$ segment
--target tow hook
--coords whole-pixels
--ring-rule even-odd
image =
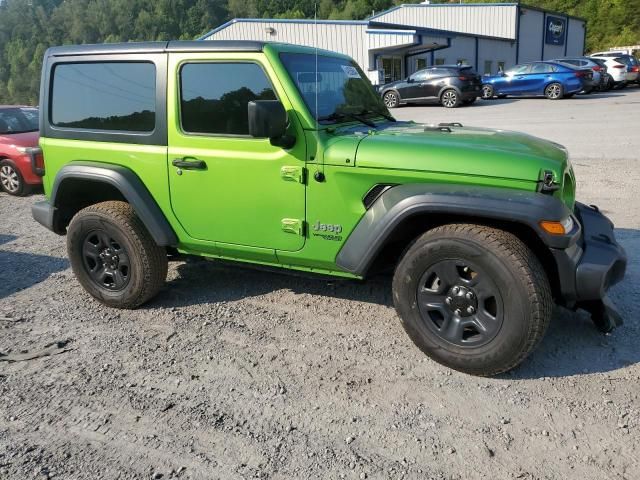
[[[623,324],[623,320],[618,310],[608,297],[602,298],[604,299],[590,301],[579,304],[579,307],[590,313],[592,320],[597,328],[604,333],[609,333]]]

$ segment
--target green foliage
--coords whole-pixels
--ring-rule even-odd
[[[44,52],[50,45],[150,40],[193,39],[232,17],[313,18],[316,8],[314,0],[0,0],[0,103],[18,103],[37,104],[41,64]],[[580,16],[588,20],[587,50],[597,50],[616,45],[640,43],[640,0],[528,0],[530,5]],[[398,4],[407,3],[419,3],[419,0],[317,0],[317,18],[340,19],[362,19]]]

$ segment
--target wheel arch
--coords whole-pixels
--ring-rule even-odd
[[[398,101],[402,101],[402,97],[399,91],[395,88],[391,87],[392,88],[388,88],[382,91],[381,97],[383,98],[387,93],[391,92],[395,93],[398,97]]]
[[[86,207],[103,201],[114,200],[124,201],[130,204],[155,241],[160,246],[175,246],[178,242],[177,237],[159,206],[138,176],[131,170],[123,166],[91,162],[73,162],[63,167],[57,174],[54,180],[49,201],[54,211],[52,222],[53,229],[56,233],[64,234],[71,219],[77,212]]]
[[[461,96],[462,92],[460,88],[454,85],[444,85],[439,91],[437,96],[439,100],[440,99],[441,99],[443,94],[448,90],[454,90],[457,94]]]
[[[570,236],[552,238],[541,230],[538,223],[541,219],[560,220],[570,213],[566,206],[553,197],[533,192],[508,190],[489,187],[461,187],[442,185],[411,184],[394,187],[383,194],[370,208],[351,234],[336,257],[336,263],[342,268],[352,273],[365,277],[395,266],[403,253],[422,233],[438,226],[455,223],[472,223],[501,229],[513,234],[529,246],[541,262],[551,284],[555,296],[560,297],[560,283],[557,266],[550,248],[566,248],[576,241],[579,230]]]

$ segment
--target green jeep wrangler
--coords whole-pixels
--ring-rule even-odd
[[[607,289],[624,277],[627,257],[614,238],[612,223],[595,208],[575,202],[575,178],[565,148],[524,134],[451,124],[431,125],[394,121],[358,65],[345,55],[277,43],[205,41],[56,47],[46,52],[41,85],[41,146],[45,158],[44,183],[47,200],[32,207],[35,220],[66,238],[70,263],[81,285],[103,304],[118,308],[135,308],[151,299],[164,286],[169,258],[181,253],[361,280],[392,268],[393,301],[405,330],[418,347],[439,363],[471,374],[492,375],[515,367],[530,353],[545,333],[555,304],[588,310],[599,328],[608,331],[620,323],[620,316],[606,298]]]

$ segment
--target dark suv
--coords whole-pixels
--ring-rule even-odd
[[[444,107],[451,108],[472,104],[481,95],[482,83],[480,76],[469,66],[443,65],[426,68],[416,72],[406,79],[386,84],[379,89],[385,104],[389,108],[394,108],[403,103],[414,103],[437,99]]]

